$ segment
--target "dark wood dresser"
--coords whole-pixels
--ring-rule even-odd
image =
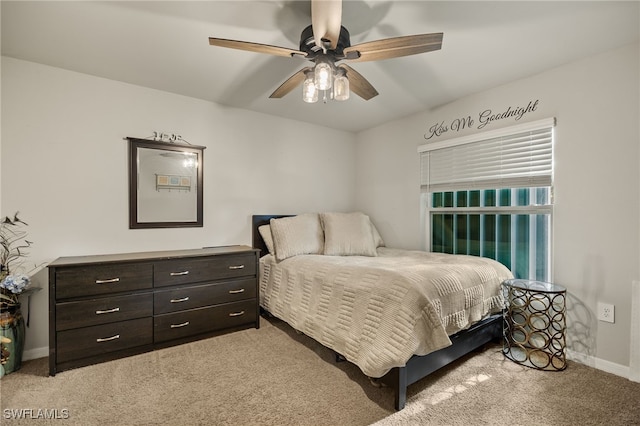
[[[134,253],[72,257],[62,257],[49,264],[49,363],[50,375],[68,369],[101,362],[191,341],[242,328],[259,327],[258,283],[257,278],[259,251],[247,246],[227,246],[188,250]]]

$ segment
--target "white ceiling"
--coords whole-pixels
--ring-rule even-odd
[[[349,64],[367,78],[380,94],[367,102],[354,95],[348,101],[306,104],[301,100],[301,90],[295,90],[282,99],[268,99],[269,95],[286,79],[309,62],[299,58],[287,58],[209,46],[208,36],[242,40],[298,49],[300,33],[311,22],[309,1],[108,1],[104,2],[12,1],[3,0],[1,6],[2,55],[8,56],[211,101],[225,105],[323,125],[349,131],[357,131],[450,102],[459,98],[537,73],[565,63],[637,41],[639,37],[640,7],[637,1],[504,2],[464,1],[382,1],[344,0],[342,24],[351,32],[351,44],[397,36],[444,31],[443,50],[403,58]]]

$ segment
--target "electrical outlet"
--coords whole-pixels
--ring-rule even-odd
[[[601,303],[600,301],[598,304],[598,320],[611,323],[615,323],[615,308],[613,304]]]

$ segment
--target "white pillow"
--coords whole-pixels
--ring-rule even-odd
[[[377,229],[371,221],[372,234],[373,232],[374,243],[376,247],[383,247],[386,245],[385,244],[382,238]]]
[[[376,247],[373,235],[372,227],[369,217],[359,212],[352,213],[322,213],[321,215],[325,236],[324,254],[329,255],[348,256],[352,255],[371,256],[377,256]]]
[[[270,225],[266,224],[258,227],[258,230],[268,250],[269,254],[273,255],[275,254],[273,238],[272,237],[271,229]]]
[[[308,213],[291,217],[287,217],[270,220],[271,231],[276,258],[279,261],[293,256],[305,254],[323,254],[324,237],[318,213]]]

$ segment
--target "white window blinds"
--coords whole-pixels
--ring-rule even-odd
[[[556,121],[552,118],[475,135],[437,142],[420,146],[418,150],[421,157],[421,185],[428,192],[452,191],[467,189],[506,188],[544,186],[550,186],[552,181],[553,126]]]

